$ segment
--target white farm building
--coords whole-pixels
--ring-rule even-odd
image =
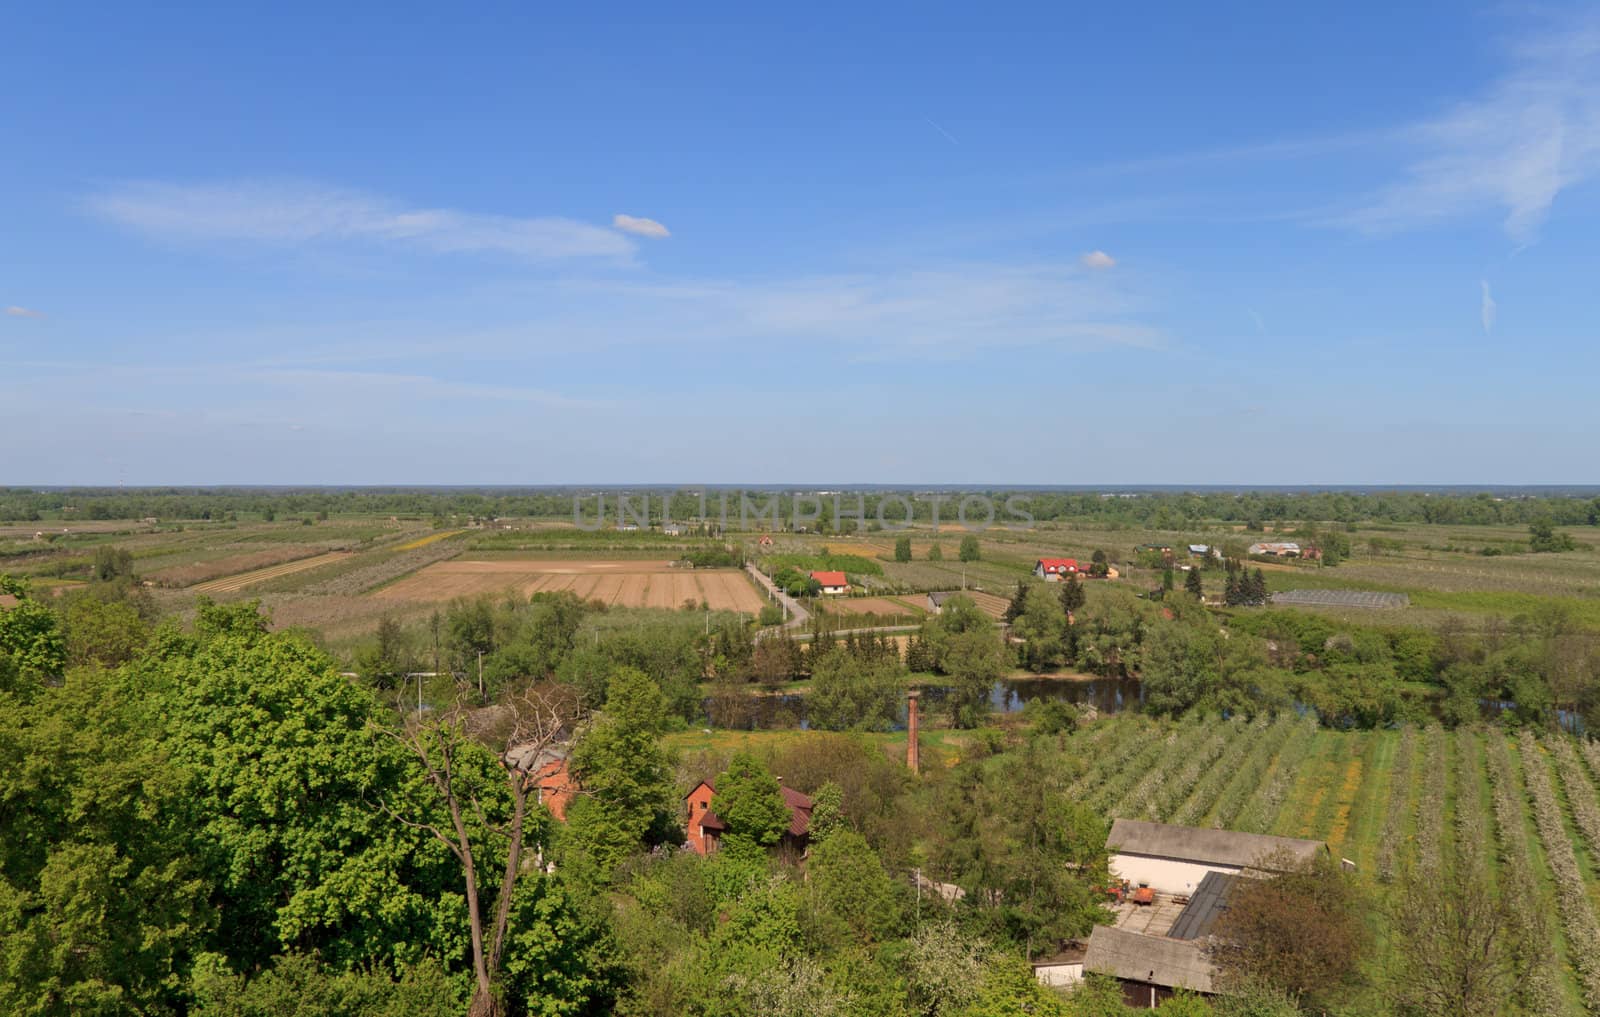
[[[1207,873],[1237,874],[1246,870],[1269,871],[1285,862],[1293,865],[1304,864],[1330,851],[1324,842],[1116,818],[1107,839],[1111,873],[1137,886],[1149,886],[1159,893],[1188,896],[1194,893]]]

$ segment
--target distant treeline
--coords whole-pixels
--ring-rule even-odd
[[[1303,519],[1357,524],[1368,522],[1525,525],[1540,519],[1559,525],[1600,525],[1600,496],[1404,490],[1366,492],[1326,491],[1071,492],[1016,489],[916,492],[907,489],[816,493],[759,489],[700,490],[559,488],[520,489],[412,488],[87,488],[42,490],[0,487],[0,522],[57,519],[216,519],[326,513],[395,515],[430,520],[444,517],[573,519],[576,506],[586,527],[620,520],[619,500],[628,498],[626,521],[725,521],[730,528],[761,528],[774,516],[786,527],[798,517],[820,533],[852,529],[858,516],[873,528],[881,514],[890,527],[909,518],[920,523],[955,522],[964,497],[967,522],[983,524],[994,506],[993,525],[1017,528],[1028,522],[1077,519],[1162,530],[1182,530],[1207,520],[1249,525]]]

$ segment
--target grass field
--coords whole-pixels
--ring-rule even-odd
[[[766,601],[742,572],[734,570],[684,569],[659,561],[581,559],[565,560],[497,559],[489,560],[451,560],[430,565],[375,592],[373,596],[384,600],[440,602],[460,597],[511,592],[524,598],[538,592],[568,591],[584,599],[625,607],[677,608],[686,602],[703,603],[713,609],[757,613]]]

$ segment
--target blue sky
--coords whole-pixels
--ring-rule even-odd
[[[534,5],[438,9],[280,4],[249,14],[208,6],[36,5],[4,15],[0,98],[0,483],[1519,483],[1595,481],[1600,319],[1600,20],[1589,7],[1366,5],[1287,13],[1281,3],[1110,11],[1110,6],[835,5],[611,8],[606,15]]]

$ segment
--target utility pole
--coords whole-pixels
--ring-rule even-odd
[[[484,699],[483,660],[483,652],[480,648],[477,652],[478,668],[478,689],[480,696],[480,704]]]

